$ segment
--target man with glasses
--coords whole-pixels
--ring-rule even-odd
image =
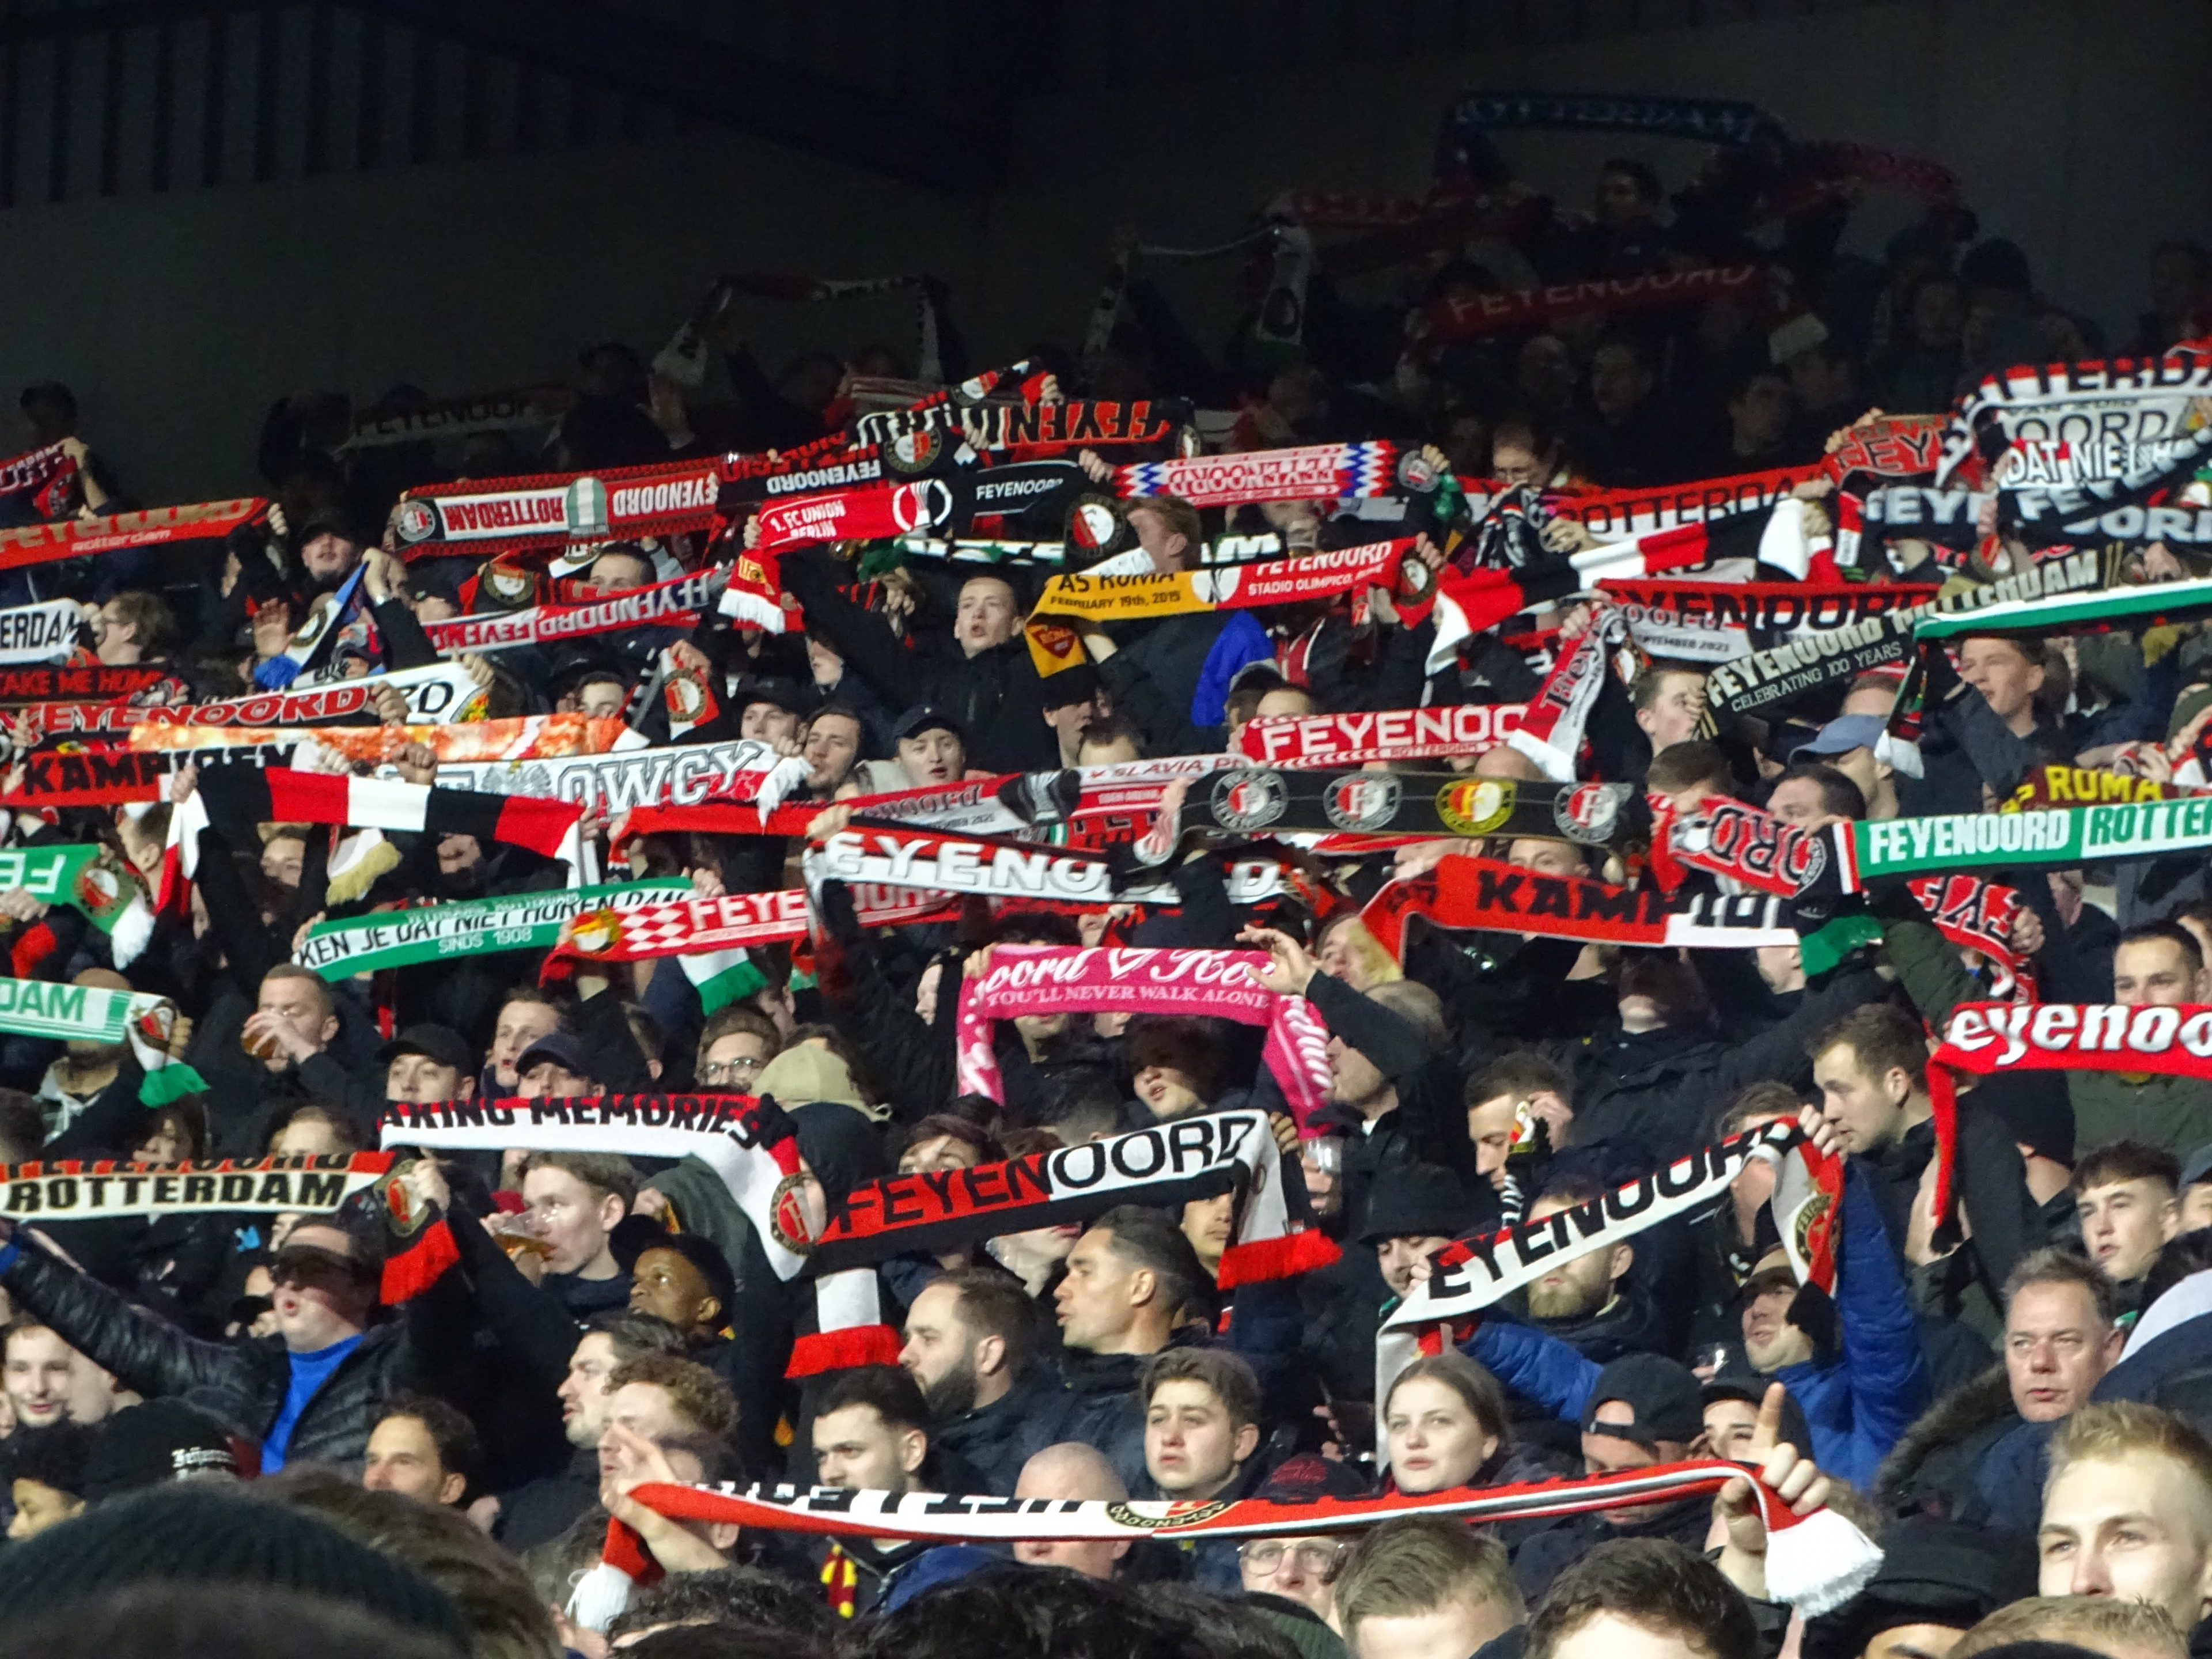
[[[1249,1595],[1271,1595],[1301,1603],[1326,1622],[1334,1605],[1334,1577],[1347,1542],[1333,1537],[1316,1536],[1249,1540],[1239,1547],[1238,1559],[1243,1589]]]
[[[305,1219],[294,1227],[271,1261],[276,1334],[236,1343],[207,1342],[145,1316],[112,1290],[76,1270],[6,1219],[0,1219],[0,1281],[14,1301],[131,1389],[148,1396],[189,1395],[219,1418],[248,1430],[260,1447],[260,1469],[270,1474],[292,1460],[360,1465],[380,1403],[434,1369],[415,1346],[429,1328],[422,1322],[374,1323],[381,1272],[381,1238],[373,1226],[336,1215]]]
[[[700,1042],[695,1075],[701,1091],[748,1094],[754,1092],[756,1079],[780,1048],[780,1037],[771,1019],[750,1006],[732,1005],[718,1011],[707,1021]]]

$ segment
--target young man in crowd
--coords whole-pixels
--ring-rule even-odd
[[[2040,1589],[2045,1595],[2108,1596],[2147,1602],[2164,1609],[2178,1631],[2192,1631],[2212,1607],[2212,1445],[2196,1427],[2171,1413],[2132,1401],[2085,1405],[2053,1437],[2049,1446],[2050,1472],[2037,1535],[2040,1553]]]
[[[531,1155],[523,1164],[520,1189],[532,1231],[546,1245],[544,1287],[578,1318],[629,1304],[631,1280],[615,1259],[611,1237],[636,1196],[639,1182],[629,1160],[608,1154],[552,1152]]]
[[[1409,1517],[1389,1522],[1361,1534],[1335,1571],[1334,1589],[1336,1620],[1352,1659],[1431,1659],[1431,1656],[1471,1654],[1528,1620],[1527,1609],[1513,1579],[1503,1543],[1449,1520]]]
[[[1078,1440],[1098,1448],[1129,1490],[1141,1490],[1150,1478],[1145,1459],[1145,1406],[1139,1383],[1146,1360],[1166,1347],[1206,1292],[1206,1279],[1192,1247],[1177,1225],[1157,1211],[1123,1206],[1104,1212],[1087,1229],[1071,1251],[1054,1299],[1060,1329],[1066,1393],[1046,1405],[1017,1439],[1023,1456],[1061,1440]]]
[[[2179,1228],[2178,1194],[2180,1168],[2172,1154],[2140,1142],[2120,1141],[2094,1148],[2077,1159],[2070,1182],[2083,1243],[2093,1261],[2131,1304],[2140,1298],[2142,1279]],[[2136,1307],[2127,1309],[2130,1323]]]
[[[456,1507],[465,1504],[482,1474],[482,1452],[476,1430],[466,1416],[434,1396],[402,1393],[387,1399],[371,1431],[366,1449],[362,1483],[368,1489],[391,1491],[433,1506]]]
[[[811,1429],[817,1483],[829,1488],[901,1492],[921,1489],[921,1473],[930,1455],[927,1407],[913,1380],[897,1367],[863,1366],[841,1371],[822,1395]],[[918,1559],[927,1546],[896,1539],[824,1540],[810,1552],[828,1603],[843,1619],[868,1612],[886,1593],[896,1574]]]

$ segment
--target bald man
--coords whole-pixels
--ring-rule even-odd
[[[1015,1498],[1122,1502],[1128,1498],[1127,1489],[1104,1455],[1089,1444],[1070,1442],[1047,1446],[1025,1462],[1016,1482]],[[1016,1559],[1027,1564],[1059,1565],[1097,1579],[1110,1579],[1131,1544],[1127,1541],[1053,1542],[1024,1541],[1013,1545]]]
[[[46,1121],[48,1139],[67,1127],[115,1079],[122,1066],[127,1045],[119,1042],[111,1043],[81,1038],[67,1041],[64,1054],[51,1064],[35,1094]],[[125,977],[112,969],[94,968],[76,975],[72,985],[129,994],[135,988]]]

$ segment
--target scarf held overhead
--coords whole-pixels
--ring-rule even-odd
[[[1700,893],[1668,896],[1655,888],[1620,888],[1591,879],[1545,874],[1491,859],[1449,854],[1427,874],[1387,882],[1361,910],[1361,921],[1394,959],[1401,959],[1405,923],[1414,915],[1447,931],[1483,930],[1647,947],[1738,949],[1797,945],[1799,936],[1783,912],[1785,901],[1770,895],[1726,896]]]
[[[551,949],[557,942],[564,925],[586,910],[600,913],[652,906],[689,889],[686,882],[672,879],[517,894],[453,902],[442,902],[314,924],[301,944],[295,962],[329,981],[455,957],[509,951]]]
[[[676,1519],[732,1522],[745,1528],[850,1537],[897,1537],[942,1543],[1285,1537],[1363,1529],[1407,1514],[1453,1519],[1468,1523],[1563,1516],[1683,1500],[1711,1494],[1748,1474],[1740,1465],[1708,1460],[1569,1480],[1353,1499],[1327,1498],[1286,1504],[1263,1499],[1122,1502],[951,1496],[783,1486],[640,1486],[632,1496],[655,1512]],[[1881,1552],[1843,1517],[1825,1509],[1803,1517],[1751,1480],[1770,1533],[1766,1568],[1770,1594],[1813,1616],[1840,1606],[1863,1588],[1881,1565]]]
[[[15,1218],[71,1221],[240,1212],[260,1213],[333,1211],[384,1180],[392,1160],[385,1153],[298,1155],[252,1160],[198,1161],[173,1165],[147,1165],[112,1161],[36,1163],[0,1167],[0,1212]]]
[[[1248,971],[1267,965],[1263,952],[1201,950],[1002,946],[994,951],[986,975],[963,981],[956,1047],[961,1090],[1001,1098],[1002,1087],[990,1032],[993,1021],[1020,1015],[1108,1011],[1212,1016],[1267,1028],[1263,1057],[1302,1127],[1325,1101],[1329,1075],[1327,1030],[1304,997],[1283,997],[1264,988]]]
[[[1247,720],[1239,735],[1239,752],[1246,758],[1267,767],[1330,767],[1382,761],[1464,757],[1481,753],[1505,740],[1520,724],[1526,705],[1467,703],[1433,708],[1303,716],[1269,716]]]
[[[883,1177],[856,1188],[836,1207],[811,1255],[811,1267],[818,1273],[877,1265],[901,1254],[959,1249],[996,1237],[1093,1218],[1120,1204],[1137,1204],[1178,1213],[1184,1203],[1242,1188],[1238,1231],[1222,1258],[1217,1281],[1222,1288],[1295,1274],[1336,1261],[1341,1253],[1317,1231],[1291,1231],[1282,1190],[1280,1155],[1262,1111],[1236,1110],[1198,1115],[1123,1134],[959,1170],[932,1170]]]
[[[239,499],[90,518],[74,518],[0,531],[0,569],[19,568],[67,559],[95,556],[121,550],[221,538],[264,514],[270,503],[260,498]]]

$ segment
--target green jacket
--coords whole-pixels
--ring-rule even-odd
[[[2212,1080],[2197,1077],[2080,1070],[2067,1073],[2069,1097],[2074,1109],[2077,1148],[2087,1149],[2123,1138],[2164,1148],[2180,1161],[2212,1139]]]
[[[2161,1147],[2180,1159],[2212,1139],[2212,1081],[2202,1078],[2081,1069],[2065,1073],[2073,1110],[2077,1152],[2124,1138]],[[1973,984],[1954,946],[1926,919],[1905,919],[1897,909],[1883,904],[1885,954],[1913,1003],[1936,1030],[1945,1030],[1953,1008],[1974,996]]]

